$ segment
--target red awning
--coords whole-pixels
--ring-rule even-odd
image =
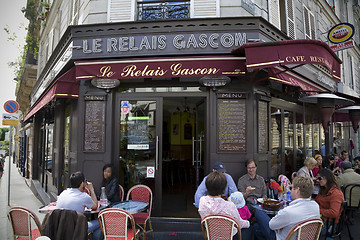
[[[247,43],[233,50],[232,53],[241,55],[246,57],[246,69],[254,69],[267,68],[277,66],[295,65],[314,64],[322,65],[328,68],[334,79],[340,81],[340,65],[342,62],[326,43],[316,40],[288,40],[284,41],[259,43]]]
[[[79,82],[75,82],[75,68],[72,68],[61,76],[50,86],[48,91],[46,91],[43,93],[41,98],[33,105],[31,109],[27,114],[24,119],[24,121],[28,120],[28,119],[53,99],[56,98],[78,98],[79,86]]]
[[[75,62],[76,68],[76,80],[85,80],[95,78],[128,79],[143,78],[195,77],[204,76],[219,76],[223,75],[230,76],[239,76],[245,74],[244,58],[236,56],[215,56],[193,57],[155,58],[135,59],[115,61],[87,61]]]
[[[268,69],[269,77],[270,80],[277,81],[288,85],[297,86],[306,91],[325,91],[327,90],[323,88],[310,81],[303,78],[297,74],[292,71],[285,71],[287,70],[280,67],[273,67]]]

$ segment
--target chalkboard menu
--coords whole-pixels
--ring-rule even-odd
[[[84,136],[84,151],[104,151],[105,137],[105,109],[106,105],[105,96],[85,96],[85,113]]]
[[[258,151],[261,152],[267,152],[268,150],[268,102],[264,101],[258,101]]]
[[[218,140],[217,148],[218,152],[246,152],[246,101],[244,94],[219,94],[217,101],[217,118],[218,122],[217,126]]]

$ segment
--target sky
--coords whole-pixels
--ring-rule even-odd
[[[0,0],[1,5],[0,12],[0,71],[1,75],[0,82],[0,114],[2,119],[3,113],[6,113],[4,109],[4,103],[8,100],[16,100],[15,94],[16,82],[13,80],[15,77],[14,69],[9,67],[8,64],[9,62],[16,61],[21,54],[21,52],[25,43],[26,30],[25,29],[28,25],[28,20],[24,16],[24,15],[21,11],[22,8],[26,6],[26,0]],[[4,29],[7,25],[10,32],[15,33],[17,37],[15,41],[9,41],[7,40],[9,36]],[[0,121],[0,127],[8,127],[6,126],[2,126],[2,121]]]

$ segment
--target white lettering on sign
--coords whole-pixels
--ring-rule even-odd
[[[84,54],[98,53],[107,52],[107,53],[120,52],[136,51],[165,50],[169,43],[174,48],[179,50],[184,49],[204,49],[210,46],[212,49],[216,49],[220,47],[227,48],[231,48],[240,46],[246,43],[246,33],[224,33],[220,34],[218,33],[206,34],[202,33],[203,34],[180,34],[173,36],[171,40],[166,35],[142,36],[132,36],[114,37],[101,39],[101,38],[85,40],[82,40],[82,46],[78,46]]]

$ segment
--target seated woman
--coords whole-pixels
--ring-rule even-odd
[[[208,195],[200,197],[199,207],[198,211],[202,219],[208,215],[215,214],[220,214],[228,216],[234,218],[238,225],[240,229],[245,228],[250,228],[250,222],[241,218],[239,213],[234,203],[233,202],[224,200],[221,196],[224,192],[227,184],[226,176],[222,173],[216,172],[211,172],[207,177],[205,183]],[[241,234],[243,239],[249,239],[248,234],[242,231]],[[236,235],[237,231],[235,229],[234,234]]]
[[[320,208],[320,213],[323,219],[335,219],[335,223],[338,223],[342,211],[341,206],[342,202],[344,202],[344,197],[342,192],[337,185],[335,177],[331,170],[327,169],[321,169],[318,173],[317,179],[320,187],[319,193],[314,200],[319,204]]]
[[[105,187],[105,191],[107,198],[110,203],[119,202],[120,200],[120,193],[118,180],[113,174],[113,165],[111,164],[105,164],[103,168],[103,180],[101,186],[101,187]]]
[[[313,179],[313,176],[312,169],[316,166],[317,162],[314,158],[310,157],[307,157],[304,162],[304,166],[298,170],[297,175],[298,176],[308,177]]]
[[[338,175],[340,172],[340,168],[336,166],[336,161],[337,163],[338,156],[333,154],[327,155],[324,159],[322,166],[323,168],[327,168],[331,170],[335,175]]]
[[[313,177],[316,177],[319,170],[322,169],[323,158],[322,157],[320,154],[316,154],[314,158],[317,162],[317,163],[313,169],[312,168]]]

